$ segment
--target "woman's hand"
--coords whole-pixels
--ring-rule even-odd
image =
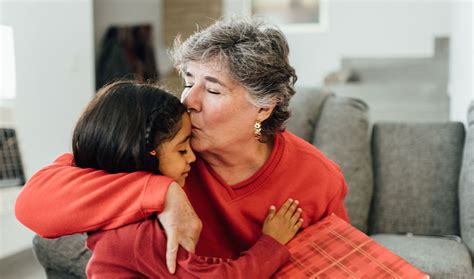
[[[173,274],[176,268],[176,259],[179,245],[189,252],[194,253],[196,245],[199,239],[200,233],[202,228],[202,224],[189,201],[183,189],[174,181],[169,187],[166,194],[164,210],[157,216],[167,235],[167,241],[166,262],[169,272]]]
[[[302,209],[298,207],[299,202],[296,200],[288,199],[283,205],[277,213],[275,206],[270,206],[269,213],[263,224],[262,233],[268,235],[272,237],[279,242],[284,245],[292,239],[295,235],[303,223],[303,219],[300,217],[302,213]]]

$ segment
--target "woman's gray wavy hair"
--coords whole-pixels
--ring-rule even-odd
[[[258,19],[238,19],[232,18],[219,20],[207,28],[196,32],[183,42],[177,36],[171,53],[175,67],[182,73],[186,64],[191,61],[206,62],[215,61],[228,67],[231,77],[236,81],[242,84],[249,92],[249,101],[258,107],[267,108],[275,105],[271,116],[262,123],[262,129],[263,141],[271,139],[277,131],[282,131],[286,120],[290,117],[289,102],[295,91],[293,87],[297,79],[294,68],[289,64],[289,49],[287,41],[284,35],[277,27],[269,25]]]

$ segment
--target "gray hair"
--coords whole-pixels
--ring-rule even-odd
[[[215,60],[228,67],[231,77],[245,87],[249,93],[249,101],[257,107],[267,108],[275,105],[271,116],[262,123],[262,132],[265,141],[272,137],[275,133],[284,129],[285,121],[291,116],[288,107],[290,99],[295,93],[293,86],[297,79],[294,68],[290,65],[288,60],[289,50],[288,44],[284,35],[277,27],[269,25],[258,19],[237,19],[233,18],[219,20],[207,28],[196,32],[182,43],[179,37],[176,37],[171,54],[176,68],[182,73],[187,63],[193,61],[209,62]]]

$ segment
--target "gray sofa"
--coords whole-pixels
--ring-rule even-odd
[[[474,278],[472,258],[474,249],[474,102],[470,105],[467,135],[462,123],[377,123],[370,125],[367,105],[360,100],[336,96],[326,91],[300,88],[291,103],[293,115],[288,124],[288,129],[316,146],[340,165],[345,175],[349,189],[346,204],[352,223],[381,243],[434,278]],[[84,267],[91,254],[84,247],[85,235],[73,235],[50,241],[39,237],[34,237],[34,249],[38,259],[45,269],[49,278],[75,278],[84,277]]]

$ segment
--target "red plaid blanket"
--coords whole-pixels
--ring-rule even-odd
[[[275,274],[273,278],[405,278],[430,278],[428,276],[365,234],[333,214],[314,225],[307,228],[287,244],[291,254],[290,260]]]

